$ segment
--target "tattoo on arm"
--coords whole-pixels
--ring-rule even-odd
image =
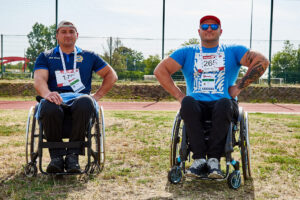
[[[255,81],[264,73],[265,69],[259,62],[259,65],[258,65],[254,67],[253,68],[249,73],[242,78],[238,85],[238,88],[241,89],[245,88],[246,87],[251,84],[251,83]]]
[[[246,56],[246,58],[247,62],[252,63],[255,56],[255,54],[249,51],[247,51]]]
[[[268,65],[268,60],[262,56],[259,55],[254,52],[252,52],[248,51],[246,55],[246,65],[247,63],[249,68],[245,76],[239,81],[238,86],[239,89],[243,89],[261,77],[265,71]]]

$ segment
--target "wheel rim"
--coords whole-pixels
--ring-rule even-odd
[[[37,107],[38,106],[32,106],[28,114],[28,118],[26,128],[26,145],[25,149],[26,159],[26,165],[34,160],[33,156],[35,153],[34,151],[36,150],[36,154],[38,150],[37,148],[38,140],[38,134],[36,134],[38,126],[37,125],[37,121],[34,115],[35,115]]]
[[[251,177],[251,150],[250,146],[249,133],[249,125],[248,114],[246,111],[245,116],[246,120],[245,120],[247,125],[246,128],[246,138],[247,146],[246,144],[247,150],[247,157],[248,159],[247,158],[248,163],[247,161],[248,173],[249,177]]]
[[[244,180],[247,180],[249,177],[248,173],[249,165],[249,153],[248,149],[249,139],[247,139],[248,135],[248,130],[246,125],[248,122],[247,113],[244,113],[243,119],[240,122],[240,151],[242,162],[242,168]]]
[[[25,152],[26,164],[30,163],[29,162],[29,150],[28,150],[30,142],[29,144],[29,135],[31,132],[30,126],[31,124],[30,125],[32,114],[33,106],[32,106],[29,111],[27,120],[26,129],[26,137]]]
[[[25,167],[24,172],[25,170],[25,175],[28,177],[32,177],[36,175],[37,171],[37,167],[36,166],[31,164],[27,164]]]
[[[94,170],[100,171],[104,168],[105,156],[104,143],[105,139],[104,126],[104,119],[102,107],[101,106],[98,115],[96,115],[94,123],[91,131],[92,135],[92,143],[91,147],[93,152],[94,152],[95,157],[94,158],[96,163],[92,163],[90,173],[93,173]],[[98,166],[93,166],[93,164],[97,165]],[[98,117],[101,116],[101,118]]]
[[[171,182],[174,183],[179,183],[181,180],[182,176],[181,169],[178,167],[174,167],[176,168],[172,168],[170,175]]]
[[[234,173],[231,179],[231,186],[235,189],[239,188],[241,183],[241,180],[240,173],[236,172],[232,172]]]
[[[182,128],[180,127],[181,123],[181,119],[178,112],[175,118],[174,124],[172,132],[171,144],[170,161],[170,167],[173,167],[176,163],[176,159],[179,154],[179,145],[177,144],[180,144]]]
[[[101,171],[104,167],[105,159],[105,129],[104,114],[102,106],[100,108],[101,119],[100,124],[100,132],[101,130],[100,135],[100,163]]]

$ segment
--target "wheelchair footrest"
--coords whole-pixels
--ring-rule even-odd
[[[75,141],[77,142],[44,142],[40,144],[42,148],[55,148],[53,149],[59,148],[57,149],[62,148],[78,148],[87,147],[89,146],[89,142]]]

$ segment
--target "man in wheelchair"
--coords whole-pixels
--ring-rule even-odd
[[[187,171],[187,175],[194,176],[199,176],[204,168],[208,167],[209,172],[208,178],[224,178],[220,169],[220,158],[224,151],[224,147],[228,130],[232,121],[238,114],[238,107],[236,99],[240,91],[259,78],[265,71],[269,64],[268,60],[261,54],[248,49],[241,45],[227,45],[219,44],[219,39],[222,33],[221,22],[216,16],[208,15],[200,18],[200,27],[198,30],[201,42],[200,44],[185,46],[175,51],[167,58],[161,61],[154,71],[156,77],[164,89],[177,99],[181,104],[180,114],[185,124],[194,161]],[[185,78],[186,84],[186,95],[178,88],[170,76],[181,69]],[[212,124],[208,144],[205,143],[204,134],[204,128],[201,122],[207,118],[211,119]],[[247,71],[240,81],[236,82],[241,65],[248,67]]]
[[[63,21],[57,26],[56,37],[59,45],[53,49],[44,52],[40,54],[36,61],[34,69],[34,86],[37,92],[43,99],[40,103],[37,115],[43,126],[46,138],[48,142],[61,142],[64,135],[68,132],[69,137],[69,141],[84,141],[85,133],[90,119],[96,106],[98,106],[97,101],[101,98],[110,90],[118,78],[114,70],[94,52],[83,50],[74,45],[78,38],[78,34],[77,29],[73,23],[68,21]],[[78,155],[82,155],[85,150],[78,148],[71,148],[67,149],[61,148],[49,148],[51,160],[47,168],[47,173],[61,173],[65,170],[69,173],[80,173],[80,168],[78,161]],[[93,70],[97,74],[104,79],[101,86],[94,94],[90,96],[92,75]],[[71,116],[71,130],[63,130],[63,125],[66,120],[66,115]]]

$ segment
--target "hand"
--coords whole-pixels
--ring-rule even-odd
[[[49,92],[45,97],[45,99],[49,101],[58,105],[61,105],[62,101],[63,101],[61,97],[58,92]]]
[[[92,95],[92,99],[93,97],[97,103],[100,99],[101,98],[97,96],[96,93]]]
[[[241,91],[242,90],[238,88],[237,85],[232,85],[234,86],[231,86],[228,90],[229,93],[232,98],[236,98],[240,93]]]

